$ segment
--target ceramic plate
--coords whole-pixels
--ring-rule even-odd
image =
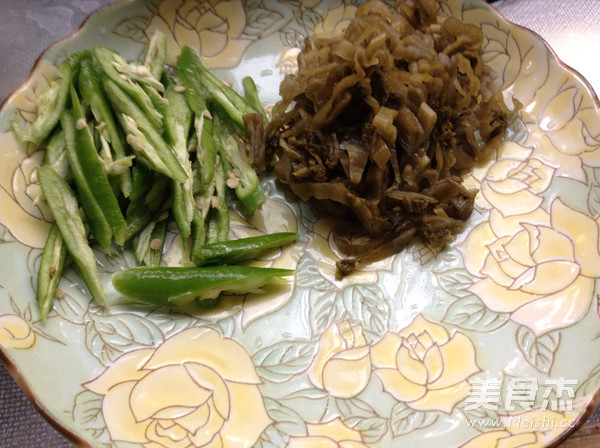
[[[134,263],[128,252],[96,253],[112,304],[110,314],[90,300],[76,272],[69,269],[60,284],[61,296],[45,325],[39,319],[34,293],[36,269],[49,224],[49,213],[37,199],[39,192],[34,173],[43,156],[39,148],[18,143],[8,123],[15,113],[30,121],[36,110],[35,98],[56,78],[56,63],[70,53],[102,42],[131,59],[138,59],[155,29],[167,34],[171,57],[186,43],[198,49],[206,65],[239,89],[242,76],[250,75],[257,81],[265,107],[277,101],[280,80],[295,69],[297,50],[307,33],[331,36],[341,32],[357,8],[352,0],[241,1],[135,0],[112,5],[92,15],[76,33],[46,51],[23,86],[6,101],[0,114],[0,341],[2,358],[43,413],[81,446],[110,447],[364,447],[421,446],[434,447],[553,446],[565,437],[595,409],[600,381],[600,328],[597,301],[600,272],[600,115],[594,95],[579,77],[563,67],[539,36],[508,23],[480,0],[450,0],[445,6],[449,13],[480,26],[485,34],[485,59],[498,74],[507,99],[520,101],[524,108],[492,160],[465,176],[469,186],[479,188],[476,210],[455,242],[438,253],[416,241],[398,255],[371,266],[341,282],[334,279],[335,252],[330,238],[333,223],[300,202],[287,201],[269,178],[264,180],[269,199],[261,212],[249,220],[232,212],[232,236],[298,230],[300,241],[259,264],[297,269],[289,286],[256,297],[226,298],[218,309],[208,313],[177,313],[164,309],[124,304],[110,286],[110,274]],[[173,230],[164,261],[176,265],[180,256]]]

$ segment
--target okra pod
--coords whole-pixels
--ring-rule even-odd
[[[279,278],[294,275],[294,270],[271,268],[263,268],[234,265],[224,266],[192,267],[158,267],[154,268],[144,267],[133,268],[115,273],[112,277],[112,283],[116,290],[125,296],[138,301],[164,306],[176,306],[183,305],[195,299],[214,299],[222,292],[239,294],[259,292],[263,286],[272,282]]]
[[[58,226],[55,222],[51,227],[48,235],[42,255],[37,277],[36,294],[41,320],[45,322],[49,313],[52,309],[58,286],[64,268],[67,255],[67,248]]]
[[[230,240],[203,245],[195,255],[194,263],[198,266],[214,265],[225,264],[234,264],[253,259],[261,255],[274,248],[281,247],[297,240],[299,236],[296,232],[280,232],[258,236]]]
[[[66,182],[50,167],[41,166],[37,168],[38,179],[44,196],[52,213],[69,253],[78,269],[92,297],[108,308],[108,300],[100,279],[97,269],[95,256],[88,242],[84,225],[80,215],[77,198]]]

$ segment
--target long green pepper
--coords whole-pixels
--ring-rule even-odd
[[[108,97],[112,103],[114,108],[118,110],[121,115],[121,123],[129,134],[134,138],[139,140],[139,147],[132,138],[128,138],[128,141],[133,148],[141,152],[148,159],[153,161],[151,168],[178,182],[184,182],[187,176],[184,170],[175,157],[171,149],[155,126],[147,118],[142,111],[130,97],[115,83],[111,79],[103,78],[103,85]]]
[[[45,322],[49,313],[52,309],[58,286],[65,264],[67,257],[68,250],[58,225],[56,223],[51,226],[42,255],[40,265],[38,272],[36,290],[36,297],[39,307],[41,320]]]
[[[100,208],[117,242],[122,245],[124,241],[126,226],[126,222],[117,199],[113,191],[105,171],[100,163],[97,150],[95,146],[76,92],[72,86],[71,91],[71,100],[73,108],[73,118],[75,125],[75,149],[71,151],[73,157],[69,156],[69,161],[76,159],[81,168],[81,173],[84,177],[79,179],[75,178],[78,188],[82,183],[86,183],[91,191],[93,198]],[[107,251],[110,245],[110,241],[108,246],[104,246]]]
[[[78,195],[78,199],[84,211],[92,236],[107,250],[110,248],[112,237],[112,231],[110,226],[87,181],[77,150],[75,124],[71,111],[65,109],[61,116],[61,123],[64,134],[66,151],[76,187]]]
[[[122,294],[135,300],[162,306],[178,306],[183,305],[195,299],[206,300],[214,299],[223,292],[239,294],[254,292],[260,292],[262,287],[281,277],[294,275],[294,270],[271,268],[263,268],[234,265],[224,266],[192,267],[163,267],[151,268],[137,267],[115,273],[112,278],[112,283],[116,290]]]
[[[80,215],[77,198],[66,182],[50,167],[41,166],[37,168],[37,176],[44,196],[53,215],[69,253],[78,269],[92,297],[108,308],[108,300],[100,279],[97,269],[95,256],[88,242],[84,225]]]
[[[98,74],[94,68],[91,59],[82,59],[81,64],[78,81],[78,87],[83,101],[89,105],[94,116],[98,124],[99,133],[104,137],[109,144],[114,156],[114,164],[128,159],[123,138],[118,129],[117,124],[101,84]],[[119,175],[120,181],[120,187],[124,197],[128,197],[131,192],[131,175],[129,170],[125,170]],[[124,164],[131,167],[131,159]]]

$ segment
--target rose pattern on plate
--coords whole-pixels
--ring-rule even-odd
[[[285,448],[314,448],[318,447],[327,448],[366,448],[368,445],[364,443],[360,433],[344,425],[341,419],[337,418],[328,422],[313,424],[307,424],[307,435],[292,437],[285,446]]]
[[[6,314],[4,315],[0,315],[0,347],[22,349],[24,350],[33,348],[36,342],[36,334],[27,321],[17,315],[11,314]]]
[[[220,336],[214,329],[203,327],[198,327],[175,334],[155,349],[141,349],[128,352],[115,360],[101,375],[84,385],[88,389],[102,396],[102,413],[112,440],[166,448],[193,447],[243,447],[255,441],[270,421],[263,406],[258,386],[260,382],[248,355],[242,346],[234,340]]]
[[[167,36],[168,44],[168,57],[167,64],[174,65],[176,62],[175,57],[180,51],[183,46],[188,45],[197,50],[204,65],[208,68],[227,68],[236,65],[243,53],[253,41],[242,35],[246,24],[246,14],[243,2],[239,0],[212,0],[208,1],[188,0],[178,0],[174,1],[163,1],[159,3],[157,13],[150,18],[150,22],[145,32],[149,38],[156,32],[161,32]]]
[[[384,390],[409,407],[418,411],[439,411],[450,413],[456,404],[466,398],[469,388],[469,378],[481,370],[477,365],[475,348],[472,341],[464,334],[460,332],[449,334],[445,328],[418,315],[414,319],[410,325],[398,332],[389,332],[371,348],[371,357],[375,374],[382,382]]]
[[[315,386],[328,392],[331,396],[345,398],[356,396],[366,387],[371,375],[371,361],[369,355],[369,348],[362,331],[362,326],[358,324],[353,324],[348,321],[335,322],[320,336],[318,352],[309,368],[309,378]]]
[[[499,212],[492,213],[489,220],[475,226],[467,235],[460,247],[465,256],[465,267],[477,280],[468,288],[492,310],[509,314],[512,320],[526,326],[538,335],[574,324],[586,314],[592,303],[596,281],[600,274],[600,248],[598,244],[599,227],[595,220],[563,204],[560,199],[554,199],[548,214],[539,209],[531,213],[504,219]]]

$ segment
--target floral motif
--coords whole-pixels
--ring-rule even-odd
[[[555,168],[536,158],[528,157],[532,150],[512,142],[507,142],[498,149],[497,160],[493,163],[484,167],[477,168],[468,176],[469,180],[465,182],[468,186],[479,188],[480,194],[477,199],[478,205],[490,209],[496,209],[504,216],[513,216],[519,214],[531,213],[540,207],[544,199],[544,194],[548,189],[554,176]],[[475,185],[471,185],[472,179],[476,179]]]
[[[463,444],[460,448],[477,448],[481,447],[492,448],[517,448],[521,447],[534,448],[543,448],[553,441],[566,429],[573,427],[575,420],[575,414],[571,412],[563,413],[547,410],[534,409],[517,415],[504,415],[500,418],[503,424],[503,429],[488,431],[480,434]]]
[[[198,0],[163,0],[158,6],[158,13],[151,18],[150,23],[145,31],[148,37],[159,31],[166,35],[168,40],[168,55],[167,64],[174,65],[176,56],[184,45],[190,46],[198,51],[204,65],[208,68],[228,68],[237,65],[246,48],[253,42],[242,34],[246,25],[246,14],[243,0],[210,0],[206,1]]]
[[[274,198],[268,198],[261,208],[251,217],[247,218],[235,213],[231,215],[231,232],[234,238],[239,238],[277,232],[298,232],[298,222],[294,211],[282,200]],[[242,324],[245,326],[256,319],[272,312],[287,304],[291,298],[294,290],[293,285],[288,285],[267,289],[263,293],[246,295],[243,303]],[[299,241],[294,244],[274,251],[250,263],[256,266],[289,269],[295,269],[303,249],[303,242]],[[239,297],[231,297],[222,301],[222,306],[230,306],[240,301]]]
[[[450,413],[456,404],[466,398],[469,388],[468,378],[480,370],[476,362],[475,349],[472,342],[464,333],[456,332],[451,335],[441,326],[426,319],[421,315],[417,315],[409,325],[398,333],[389,332],[371,348],[371,355],[374,371],[383,384],[385,390],[411,408],[420,411],[436,410]]]
[[[36,339],[36,335],[28,323],[19,316],[6,314],[7,315],[0,315],[0,348],[30,349],[35,345]]]
[[[125,353],[115,360],[100,376],[85,384],[86,388],[103,396],[102,405],[103,416],[112,440],[141,444],[147,447],[183,448],[202,447],[244,447],[254,442],[270,422],[258,386],[260,382],[247,352],[234,340],[220,336],[216,331],[206,327],[186,329],[171,337],[157,348],[144,348]]]
[[[498,312],[509,313],[512,320],[528,327],[537,335],[553,330],[569,326],[580,320],[588,310],[592,301],[596,280],[600,275],[599,226],[597,222],[565,205],[558,198],[552,202],[549,214],[540,209],[526,215],[504,218],[492,210],[489,220],[474,227],[460,246],[467,270],[478,278],[468,289],[477,296],[491,309]]]
[[[0,164],[0,224],[4,225],[17,240],[30,247],[43,248],[50,224],[51,215],[44,202],[39,200],[40,190],[35,171],[36,167],[40,165],[43,159],[43,152],[33,144],[22,144],[11,130],[0,134],[0,148],[2,148],[2,164]],[[57,78],[57,70],[55,66],[42,60],[28,82],[27,87],[11,98],[9,104],[17,109],[22,118],[26,121],[32,121],[35,117],[37,106],[37,100],[50,86]]]
[[[336,270],[336,261],[340,260],[344,255],[337,249],[334,239],[333,232],[335,227],[339,225],[339,221],[332,218],[325,217],[317,219],[308,232],[309,240],[305,251],[314,259],[322,276],[335,283],[341,288],[348,284],[361,284],[372,283],[376,281],[378,277],[378,272],[391,270],[394,256],[362,267],[351,275],[339,281],[335,280]]]
[[[320,38],[325,38],[336,37],[342,35],[355,15],[357,8],[355,5],[340,3],[339,5],[328,10],[323,16],[323,20],[315,25],[313,32],[313,36]]]
[[[298,67],[297,57],[301,50],[300,48],[294,47],[292,48],[286,48],[280,55],[279,60],[277,65],[280,73],[286,75],[291,74],[297,71]]]
[[[337,418],[325,423],[313,424],[307,423],[307,429],[308,435],[303,437],[296,436],[291,438],[285,446],[285,448],[366,448],[367,446],[364,442],[359,432],[344,425],[340,419]]]
[[[363,330],[361,324],[353,324],[348,321],[343,321],[338,323],[334,322],[324,333],[320,338],[318,351],[309,369],[309,377],[312,383],[319,388],[327,391],[332,396],[344,398],[348,398],[358,395],[366,386],[371,376],[371,363],[369,355],[369,348],[363,334]]]

